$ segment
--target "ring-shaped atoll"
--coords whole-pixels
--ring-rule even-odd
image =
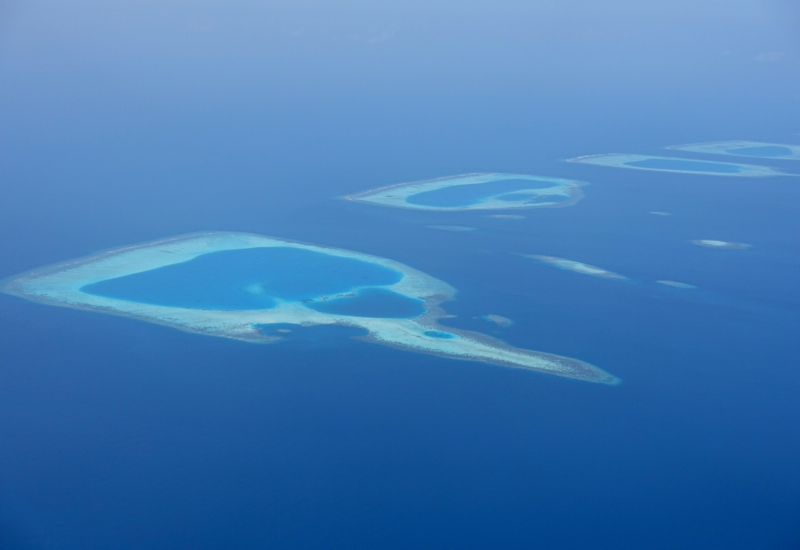
[[[657,156],[633,154],[603,154],[579,157],[567,160],[570,162],[612,167],[666,172],[723,176],[748,177],[786,176],[792,175],[768,167],[735,163]]]
[[[749,141],[726,141],[679,145],[667,147],[666,149],[698,153],[727,155],[757,158],[792,160],[800,160],[800,145],[780,144]]]
[[[433,211],[490,210],[532,208],[554,208],[572,206],[583,197],[580,187],[588,184],[579,181],[520,174],[494,173],[476,173],[387,186],[347,196],[347,200],[379,205]]]
[[[360,328],[368,333],[358,339],[410,351],[529,370],[603,384],[617,384],[619,379],[588,363],[565,357],[517,348],[483,334],[442,326],[437,320],[448,316],[440,307],[441,302],[452,299],[456,291],[446,283],[396,261],[356,252],[245,233],[212,232],[192,234],[124,247],[30,271],[4,280],[0,290],[39,303],[130,317],[195,333],[257,343],[279,342],[289,326],[337,325]]]

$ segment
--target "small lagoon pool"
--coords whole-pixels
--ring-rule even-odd
[[[428,330],[423,333],[424,335],[432,338],[443,339],[452,339],[457,336],[448,332],[436,330]]]

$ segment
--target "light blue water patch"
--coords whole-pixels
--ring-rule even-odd
[[[450,339],[455,338],[454,334],[448,332],[433,330],[428,331],[424,331],[424,335],[429,337],[443,339]]]
[[[777,146],[757,146],[755,147],[750,147],[730,149],[726,150],[727,153],[737,155],[757,157],[776,157],[793,156],[793,151],[787,147]]]
[[[127,301],[182,308],[222,310],[253,310],[274,308],[276,304],[275,298],[287,301],[298,301],[345,293],[356,287],[393,284],[401,280],[402,273],[376,264],[293,247],[266,247],[221,251],[205,254],[188,261],[130,275],[107,280],[84,286],[81,291],[90,294]]]
[[[306,306],[322,313],[371,318],[414,318],[426,313],[424,301],[399,294],[383,288],[365,288],[359,290],[355,296],[338,298],[318,302],[306,303]]]
[[[508,179],[478,184],[457,185],[423,192],[409,196],[405,201],[409,203],[426,206],[443,207],[463,207],[478,203],[487,198],[506,193],[534,188],[538,186],[553,187],[553,183],[523,179]]]
[[[709,162],[680,159],[646,159],[646,160],[627,162],[623,164],[634,167],[661,170],[672,170],[702,172],[719,173],[738,173],[744,170],[744,168],[734,164]]]

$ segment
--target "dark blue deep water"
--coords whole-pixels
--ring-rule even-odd
[[[800,16],[796,2],[754,0],[647,2],[465,1],[123,2],[31,0],[0,5],[0,278],[108,249],[199,231],[243,231],[389,257],[445,281],[459,290],[442,325],[486,333],[515,346],[577,358],[604,368],[624,381],[614,387],[405,351],[353,339],[365,333],[357,327],[266,325],[259,330],[286,338],[281,344],[258,345],[188,333],[128,318],[38,304],[0,293],[0,546],[1,550],[288,549],[796,550],[800,545],[800,288],[800,179],[787,177],[746,178],[621,169],[564,162],[577,156],[611,153],[663,156],[666,145],[735,140],[800,144]],[[590,182],[574,207],[513,211],[525,219],[486,218],[505,211],[434,212],[373,206],[340,198],[381,186],[475,172],[528,174]],[[149,299],[253,306],[253,295],[241,296],[238,266],[227,292],[197,292],[201,278]],[[625,281],[596,278],[526,260],[517,253],[558,256],[626,275]],[[329,307],[376,305],[376,314],[406,315],[391,298],[367,293],[367,301]],[[750,243],[745,250],[717,250],[690,244],[695,238]],[[799,174],[800,161],[753,158],[749,162]],[[321,288],[353,288],[352,277],[317,280]],[[712,163],[720,156],[671,152],[676,157]],[[473,232],[434,231],[429,224],[477,227]],[[505,329],[481,318],[489,313],[513,320]],[[696,284],[697,290],[666,287],[656,279]]]

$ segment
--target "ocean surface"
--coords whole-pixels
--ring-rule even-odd
[[[582,155],[624,153],[770,166],[800,176],[800,161],[696,154],[663,149],[678,144],[733,140],[800,144],[800,13],[795,2],[745,0],[655,3],[570,1],[294,2],[61,2],[33,0],[0,6],[0,278],[105,250],[201,230],[249,232],[391,258],[448,283],[459,290],[442,324],[492,335],[514,346],[581,359],[623,379],[617,387],[416,353],[353,340],[364,331],[347,327],[271,325],[262,329],[287,341],[264,346],[200,335],[123,317],[38,304],[0,293],[0,550],[309,549],[790,550],[800,548],[800,240],[800,177],[741,177],[624,169],[564,162]],[[522,219],[488,217],[504,211],[421,211],[346,201],[345,196],[377,187],[476,172],[500,172],[587,181],[583,199],[571,207],[514,210]],[[212,307],[251,308],[259,294],[196,295],[177,271],[151,300],[208,300]],[[358,315],[412,316],[412,305],[376,291],[339,307]],[[626,279],[597,278],[527,259],[518,254],[553,256],[596,266]],[[706,239],[750,244],[742,250],[709,249],[689,242]],[[334,290],[350,283],[345,265],[340,280],[311,281]],[[392,278],[392,270],[374,270],[376,285]],[[696,285],[696,289],[657,284],[658,279]],[[488,314],[514,321],[505,327],[483,318]],[[309,283],[279,291],[296,298]],[[430,227],[475,227],[475,231],[436,231]],[[231,277],[248,276],[230,259]],[[440,200],[472,200],[457,193]]]

